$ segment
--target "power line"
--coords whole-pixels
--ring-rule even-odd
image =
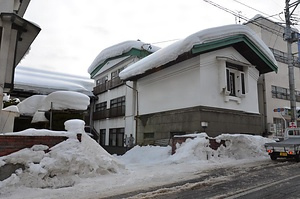
[[[275,29],[260,23],[254,20],[252,20],[244,16],[239,13],[237,13],[231,10],[216,3],[212,1],[208,0],[202,0],[220,9],[224,10],[224,11],[229,13],[246,21],[246,22],[250,22],[260,27],[265,30],[266,30],[278,36],[282,36],[282,33],[279,31]]]
[[[270,15],[259,10],[248,5],[237,0],[232,0],[244,6],[249,8],[262,14],[268,17],[265,18],[273,18],[277,20],[283,21],[285,20],[283,20],[279,18],[280,19],[273,17],[275,16],[283,13],[284,12],[277,13],[279,14]]]

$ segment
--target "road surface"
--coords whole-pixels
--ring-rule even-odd
[[[300,164],[293,161],[280,160],[274,161],[268,160],[270,161],[263,161],[258,163],[228,168],[221,168],[210,170],[204,173],[202,172],[196,175],[196,178],[192,180],[181,182],[149,190],[143,190],[136,192],[110,197],[108,199],[117,199],[121,198],[136,199],[166,199],[194,199],[202,198],[221,199],[237,199],[252,199],[256,198],[277,199],[300,198]]]

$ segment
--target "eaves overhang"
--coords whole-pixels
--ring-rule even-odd
[[[90,74],[90,77],[93,78],[94,78],[100,69],[108,62],[112,60],[118,59],[124,57],[131,56],[135,56],[139,58],[142,58],[147,56],[152,53],[148,52],[150,51],[135,49],[137,48],[133,48],[127,52],[117,56],[111,57],[105,60],[100,64],[96,67],[95,68]]]
[[[238,35],[237,35],[222,39],[210,42],[194,45],[191,51],[193,55],[201,54],[223,48],[227,47],[232,46],[242,55],[253,65],[255,65],[260,72],[262,74],[275,71],[275,72],[279,71],[277,66],[259,47],[246,36],[242,34]]]

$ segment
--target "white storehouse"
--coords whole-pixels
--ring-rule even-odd
[[[138,99],[137,94],[138,94],[134,87],[136,87],[133,82],[126,82],[121,81],[119,74],[123,69],[154,52],[159,49],[158,48],[149,44],[139,41],[126,41],[107,48],[100,52],[99,54],[92,63],[88,70],[91,78],[95,80],[96,84],[93,91],[97,98],[93,105],[93,119],[92,124],[97,131],[100,132],[100,144],[109,148],[110,146],[110,152],[114,151],[112,148],[124,147],[126,138],[129,138],[131,134],[135,139],[136,131],[136,116],[138,112],[136,99]]]
[[[211,137],[221,133],[240,133],[259,134],[263,133],[262,122],[262,116],[259,111],[258,81],[260,75],[270,72],[277,71],[277,63],[272,53],[262,40],[248,27],[244,25],[230,25],[204,30],[193,34],[152,54],[122,70],[120,74],[121,79],[132,85],[137,92],[136,98],[133,102],[137,103],[137,131],[136,138],[138,144],[148,144],[160,139],[166,139],[177,134],[191,133],[205,130]]]

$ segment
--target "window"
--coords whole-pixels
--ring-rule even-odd
[[[106,91],[107,91],[108,87],[108,76],[105,76],[97,80],[96,81],[96,87],[94,87],[93,91],[95,95],[102,93]]]
[[[106,84],[106,83],[108,80],[108,76],[105,76],[101,78],[96,81],[96,85],[98,86],[99,85]]]
[[[111,74],[110,89],[113,88],[114,88],[123,84],[123,81],[120,79],[119,74],[124,68],[123,66],[122,68],[120,68],[112,72]]]
[[[106,133],[106,129],[100,129],[100,144],[101,146],[105,146]]]
[[[95,111],[93,115],[93,119],[96,120],[104,119],[108,117],[107,110],[107,102],[104,102],[96,104],[95,109]]]
[[[107,102],[101,102],[103,103],[96,104],[96,111],[101,111],[106,110],[107,106]]]
[[[125,96],[121,96],[123,97],[116,98],[111,100],[110,103],[110,117],[125,116]]]
[[[286,88],[281,87],[272,85],[271,90],[272,94],[272,98],[282,99],[286,100],[290,100],[290,90]],[[300,93],[299,91],[295,91],[296,99],[297,102],[300,102]]]
[[[109,129],[109,146],[117,146],[122,147],[124,143],[124,128],[112,128],[114,129]]]
[[[243,66],[241,66],[234,64],[230,63],[226,63],[226,95],[238,97],[241,97],[245,95],[246,93],[245,73],[243,71]]]

